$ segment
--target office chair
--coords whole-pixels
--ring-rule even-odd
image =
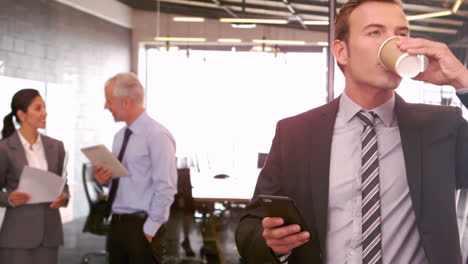
[[[89,163],[84,163],[82,169],[82,176],[84,189],[87,201],[89,205],[90,210],[83,229],[83,232],[88,232],[93,234],[98,235],[106,236],[109,232],[110,224],[106,221],[105,214],[106,200],[107,196],[105,190],[100,184],[95,181],[94,177],[93,166]],[[83,256],[81,263],[89,263],[91,257],[95,256],[99,256],[107,258],[107,252],[103,250],[99,252],[90,252]]]

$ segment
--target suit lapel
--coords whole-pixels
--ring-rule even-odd
[[[334,125],[339,104],[339,97],[322,108],[319,114],[319,117],[314,119],[309,122],[309,127],[308,131],[311,131],[310,138],[311,139],[309,148],[310,154],[310,169],[309,173],[311,194],[314,207],[315,220],[322,252],[325,252],[327,223],[328,221],[328,207],[329,185],[329,181],[331,145],[333,135]]]
[[[329,174],[330,167],[331,147],[334,125],[339,104],[339,97],[323,108],[322,107],[320,117],[310,122],[308,131],[312,131],[310,145],[308,146],[310,153],[310,179],[312,202],[314,206],[315,220],[322,252],[325,252],[327,223],[328,219]],[[417,219],[420,219],[421,213],[421,153],[421,132],[415,118],[409,110],[409,105],[400,97],[396,94],[396,101],[395,110],[399,125],[401,139],[408,182],[413,205]]]
[[[8,141],[8,145],[13,157],[17,160],[18,164],[19,164],[23,165],[21,166],[28,165],[28,163],[25,152],[20,139],[19,136],[18,131],[14,132],[9,138]],[[22,166],[21,169],[22,171]]]
[[[409,111],[409,106],[400,96],[396,95],[396,99],[395,110],[399,125],[401,141],[404,156],[407,178],[410,192],[416,217],[419,221],[421,217],[421,191],[422,177],[421,173],[422,151],[421,152],[422,147],[421,136],[422,132],[415,116],[413,116],[411,111]]]

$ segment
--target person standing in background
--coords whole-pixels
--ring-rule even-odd
[[[99,183],[104,185],[111,184],[107,205],[112,218],[110,232],[107,239],[107,247],[111,264],[139,264],[162,263],[164,238],[166,230],[165,225],[169,217],[170,208],[177,190],[177,176],[175,152],[175,142],[170,132],[146,113],[144,106],[144,89],[134,73],[120,73],[109,79],[105,85],[105,108],[111,112],[116,122],[124,121],[127,125],[115,134],[113,145],[113,153],[129,171],[131,176],[112,179],[110,170],[101,166],[95,166],[94,170],[95,178]]]
[[[63,233],[59,207],[64,207],[68,204],[69,196],[68,186],[66,185],[63,193],[52,203],[26,204],[30,198],[30,194],[17,191],[20,176],[25,165],[52,172],[58,175],[62,175],[65,155],[64,147],[62,142],[38,133],[38,129],[46,128],[46,118],[47,114],[44,101],[37,90],[31,89],[24,89],[17,92],[13,97],[11,104],[11,113],[5,116],[0,145],[0,190],[7,189],[0,192],[0,206],[6,208],[3,224],[0,230],[0,263],[17,264],[58,264],[58,247],[63,244]],[[20,125],[20,129],[16,130],[13,121],[14,116]]]

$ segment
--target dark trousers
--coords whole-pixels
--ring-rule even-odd
[[[141,213],[135,213],[137,214],[114,215],[112,216],[110,232],[107,238],[107,250],[109,254],[109,264],[161,264],[164,251],[164,243],[166,231],[165,225],[161,226],[157,233],[153,238],[152,243],[149,243],[144,234],[143,229],[143,225],[146,219],[146,215]]]

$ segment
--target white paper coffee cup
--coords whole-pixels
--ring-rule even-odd
[[[401,77],[412,78],[416,76],[421,72],[426,70],[428,61],[426,56],[422,55],[410,55],[407,53],[400,50],[396,43],[398,40],[398,36],[394,36],[384,41],[381,46],[379,50],[378,56],[381,64],[387,69],[396,73]]]

